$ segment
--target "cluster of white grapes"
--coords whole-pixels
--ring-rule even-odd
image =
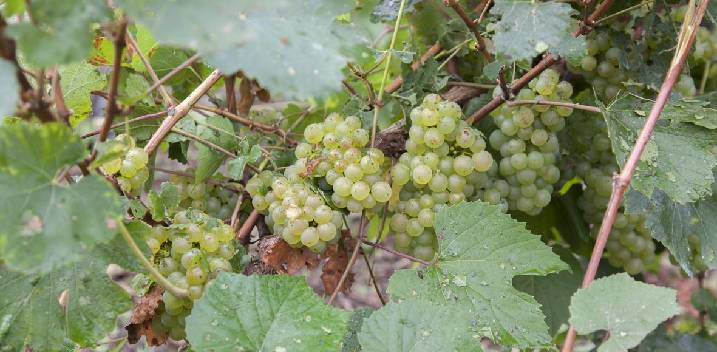
[[[107,153],[120,154],[120,156],[104,162],[99,166],[104,172],[110,175],[118,174],[116,180],[123,192],[132,195],[138,195],[142,187],[149,177],[149,172],[147,167],[148,159],[148,154],[141,148],[137,147],[134,138],[126,134],[122,134],[117,136]]]
[[[265,170],[248,181],[246,188],[252,198],[252,202],[255,209],[266,216],[267,225],[271,227],[274,234],[280,236],[290,245],[294,247],[306,247],[317,252],[323,251],[327,244],[335,239],[343,224],[343,218],[340,212],[329,207],[320,193],[313,190],[304,178],[295,178],[279,175]],[[292,174],[287,167],[285,174]]]
[[[435,232],[433,228],[436,214],[445,204],[456,204],[474,196],[476,179],[480,174],[484,174],[493,167],[493,156],[486,150],[486,143],[481,132],[467,125],[462,119],[462,111],[456,103],[442,100],[438,94],[428,94],[420,105],[411,111],[410,118],[412,123],[406,143],[406,152],[399,157],[397,164],[392,167],[391,174],[393,184],[402,188],[390,222],[397,250],[411,253],[416,257],[426,260],[432,260],[435,250]]]
[[[614,154],[612,152],[610,140],[607,133],[607,127],[603,119],[598,116],[583,116],[587,123],[584,128],[588,128],[594,132],[585,151],[577,156],[578,160],[574,166],[573,173],[581,178],[585,186],[583,193],[578,199],[578,207],[582,210],[583,218],[591,227],[591,235],[595,238],[611,195],[613,182],[613,176],[618,170]],[[626,272],[634,275],[654,267],[657,260],[655,253],[655,245],[646,226],[644,217],[636,214],[627,214],[621,209],[617,216],[606,246],[606,255],[611,265],[618,267],[623,267]]]
[[[234,184],[223,182],[225,180],[220,177],[213,177],[204,182],[195,183],[191,177],[178,175],[170,175],[169,182],[177,186],[179,195],[179,209],[196,209],[204,211],[209,215],[213,217],[225,220],[230,218],[239,196],[238,189],[232,188]],[[188,174],[193,174],[193,169],[187,169]]]
[[[156,315],[152,324],[157,327],[156,333],[166,332],[172,339],[179,340],[184,339],[184,319],[191,309],[194,301],[200,298],[208,281],[222,271],[232,271],[230,260],[236,253],[232,240],[234,239],[234,232],[231,227],[220,220],[197,210],[177,211],[172,220],[172,225],[167,227],[159,226],[153,228],[146,242],[153,255],[153,260],[161,274],[177,287],[186,290],[188,294],[187,298],[177,297],[166,291],[163,295],[163,305],[162,312]]]
[[[555,165],[559,152],[559,143],[556,133],[565,127],[565,117],[572,115],[572,108],[568,107],[533,104],[516,106],[504,105],[492,113],[493,120],[497,128],[489,136],[490,147],[501,157],[497,170],[502,179],[497,178],[492,182],[483,181],[481,198],[491,203],[506,204],[509,210],[518,210],[530,215],[536,215],[550,203],[553,186],[560,178],[560,169]],[[572,84],[561,80],[557,71],[549,69],[542,73],[525,88],[518,93],[516,99],[520,100],[569,101],[573,91]]]

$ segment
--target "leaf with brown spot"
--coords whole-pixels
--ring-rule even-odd
[[[262,262],[268,265],[279,273],[295,274],[304,268],[310,269],[316,267],[319,261],[318,255],[305,248],[291,248],[282,238],[275,236],[262,238],[258,245],[258,250]]]

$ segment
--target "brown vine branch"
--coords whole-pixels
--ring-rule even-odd
[[[480,30],[477,22],[471,19],[457,0],[444,0],[444,5],[451,7],[473,34],[477,42],[477,49],[482,53],[486,60],[492,60],[492,55],[487,51],[484,39],[483,38],[480,33]]]
[[[366,255],[362,250],[361,254],[367,267],[370,277],[370,279],[373,285],[375,291],[382,305],[386,305],[386,302],[382,295],[374,274],[373,270],[368,259]]]
[[[152,113],[136,117],[123,122],[117,123],[110,126],[110,129],[114,129],[120,127],[137,122],[165,117],[167,115],[167,111],[159,111],[161,112]],[[87,133],[81,136],[82,139],[86,138],[100,134],[100,129]]]
[[[364,232],[365,214],[362,213],[359,223],[357,241],[354,247],[352,254],[342,275],[328,301],[329,305],[333,304],[341,288],[343,287],[344,283],[356,260],[361,247],[361,243],[363,242],[364,238]]]
[[[236,239],[240,241],[241,244],[245,246],[249,244],[251,232],[258,220],[260,215],[257,210],[252,210],[252,211],[237,232]],[[234,224],[238,223],[238,221]]]
[[[288,133],[284,131],[277,127],[257,122],[245,117],[234,114],[222,109],[204,105],[196,104],[193,109],[208,111],[220,115],[235,121],[243,124],[250,128],[259,130],[259,131],[267,133],[275,134],[287,140],[291,144],[296,144],[296,142],[291,139],[288,139]]]
[[[64,97],[61,86],[61,79],[58,68],[54,68],[51,73],[51,84],[54,103],[57,116],[58,120],[68,125],[69,125],[69,118],[72,114],[70,110],[67,106]]]
[[[591,112],[599,113],[601,112],[600,108],[593,106],[585,105],[576,103],[555,101],[537,100],[515,100],[505,103],[509,106],[532,105],[540,105],[557,106],[564,107]]]
[[[216,144],[209,141],[198,136],[180,129],[176,128],[172,128],[171,131],[172,132],[190,139],[202,144],[210,148],[220,152],[231,158],[236,158],[237,155],[226,149]]]
[[[145,91],[145,95],[149,94],[180,72],[193,64],[200,58],[200,54],[195,54],[179,65],[173,69],[157,81]]]
[[[440,52],[443,48],[440,42],[436,42],[424,53],[420,57],[419,61],[413,62],[411,66],[412,70],[415,71],[425,64],[425,62]],[[385,91],[387,93],[392,93],[399,89],[403,82],[404,78],[400,75],[391,82],[386,86]]]
[[[667,101],[674,85],[678,79],[693,43],[698,29],[709,1],[703,0],[694,11],[693,15],[688,11],[687,19],[683,24],[678,39],[677,49],[654,104],[629,156],[622,170],[614,179],[612,193],[600,227],[588,266],[583,278],[582,287],[587,288],[595,277],[605,246],[619,210],[622,200],[643,152],[649,140]],[[571,352],[574,344],[577,333],[572,325],[568,331],[562,352]]]
[[[403,258],[416,262],[420,263],[427,266],[431,265],[431,263],[427,261],[421,259],[404,253],[402,253],[390,248],[374,242],[364,240],[363,243],[372,247],[377,248],[397,256]]]
[[[512,94],[515,95],[533,79],[546,69],[556,63],[559,59],[547,52],[541,61],[522,76],[511,83],[510,89]],[[470,125],[482,119],[502,104],[505,100],[503,96],[499,95],[494,98],[466,119],[466,122]]]
[[[172,106],[174,101],[165,88],[159,83],[159,79],[150,62],[148,58],[144,54],[134,38],[130,32],[126,30],[126,35],[127,41],[130,46],[140,59],[140,60],[147,70],[148,73],[157,87],[167,107]]]
[[[231,74],[224,77],[225,88],[226,102],[227,109],[230,113],[235,114],[237,113],[237,108],[235,88],[236,74]]]
[[[587,33],[591,32],[597,20],[611,7],[615,0],[605,0],[597,6],[595,10],[590,14],[586,20],[580,22],[577,29],[573,34],[576,37],[587,34]]]
[[[198,100],[208,92],[211,88],[221,77],[221,73],[217,70],[215,70],[191,93],[179,104],[175,107],[170,109],[168,118],[166,118],[151,137],[144,149],[149,154],[154,153],[162,140],[171,130],[174,125],[182,118],[185,116]]]

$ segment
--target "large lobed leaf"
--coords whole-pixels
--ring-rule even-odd
[[[95,244],[109,241],[115,233],[108,228],[107,219],[119,217],[122,213],[119,198],[109,184],[98,176],[86,176],[76,183],[66,186],[59,183],[56,178],[61,169],[82,159],[86,153],[84,145],[67,127],[56,123],[37,125],[18,121],[16,124],[5,124],[0,129],[0,225],[0,256],[10,268],[27,272],[38,271],[46,272],[61,264],[78,259]]]
[[[575,38],[572,34],[575,24],[571,17],[576,12],[569,3],[553,2],[542,2],[519,0],[497,0],[490,13],[501,15],[500,21],[496,23],[493,39],[497,54],[513,61],[528,60],[546,51],[550,51],[554,54],[573,59],[584,56],[586,51],[584,37]]]
[[[467,334],[471,327],[468,321],[456,318],[459,313],[456,306],[449,309],[438,304],[432,304],[423,300],[409,299],[398,302],[391,302],[366,319],[359,335],[359,341],[364,352],[423,352],[446,351],[483,351],[480,347],[480,336]]]
[[[241,350],[256,351],[338,351],[346,332],[346,324],[349,317],[348,313],[326,305],[307,285],[304,277],[278,276],[247,276],[230,273],[222,273],[209,284],[202,298],[195,302],[191,315],[186,320],[188,340],[197,351],[212,352],[235,351]]]
[[[524,224],[519,223],[500,211],[498,207],[482,202],[468,202],[444,209],[438,215],[436,221],[436,231],[439,237],[440,255],[437,265],[422,272],[411,270],[400,270],[391,278],[389,289],[394,299],[418,299],[457,308],[454,319],[462,320],[466,329],[473,327],[479,336],[486,336],[500,344],[524,347],[548,344],[550,338],[540,305],[533,297],[514,288],[511,280],[517,275],[545,275],[568,269],[566,264],[535,236],[525,229]]]
[[[266,1],[236,0],[222,0],[203,3],[200,7],[195,1],[183,0],[169,2],[162,0],[121,0],[116,3],[122,7],[136,20],[146,26],[160,43],[186,47],[196,50],[205,58],[207,63],[228,74],[241,70],[247,75],[254,78],[275,94],[292,97],[324,96],[328,91],[339,89],[342,76],[341,70],[348,60],[343,53],[355,40],[355,33],[350,35],[336,27],[335,17],[350,10],[352,2],[347,0],[297,1],[284,0]]]
[[[714,181],[712,170],[717,164],[717,159],[711,150],[717,143],[717,132],[702,128],[691,123],[668,123],[664,121],[655,127],[651,138],[645,148],[630,184],[631,188],[638,191],[649,198],[657,188],[662,191],[672,200],[681,204],[692,202],[711,194],[711,185]],[[616,158],[622,168],[634,145],[636,139],[645,122],[645,113],[651,109],[651,104],[631,104],[630,100],[625,99],[603,110],[603,114],[607,122],[609,135]],[[677,109],[670,108],[667,116],[676,119]],[[689,110],[683,113],[688,114]]]
[[[644,215],[647,227],[651,229],[651,235],[669,249],[670,253],[687,273],[691,275],[704,269],[695,261],[695,253],[700,253],[700,262],[710,268],[717,268],[717,238],[715,234],[717,230],[717,194],[692,203],[680,204],[673,201],[662,191],[656,190],[650,199],[638,192],[632,191],[627,193],[625,203],[626,210],[630,213],[639,213]],[[693,236],[699,240],[699,244],[694,243],[689,237]],[[701,248],[692,248],[697,244]]]
[[[44,274],[26,274],[0,269],[0,316],[2,320],[0,332],[0,351],[23,351],[25,346],[34,351],[53,352],[65,351],[63,344],[67,338],[82,346],[92,346],[110,332],[115,325],[117,315],[130,309],[132,304],[129,294],[111,281],[106,272],[108,264],[113,263],[130,270],[140,271],[141,267],[135,261],[125,242],[118,236],[112,242],[98,245],[80,261]],[[62,298],[64,307],[59,303]]]
[[[93,23],[108,21],[111,17],[111,11],[104,0],[35,0],[28,4],[35,24],[25,21],[9,26],[8,33],[16,39],[22,56],[31,64],[41,66],[49,66],[55,64],[65,64],[80,61],[89,55],[93,37],[92,27]]]
[[[570,322],[580,334],[586,334],[605,329],[610,335],[598,348],[598,352],[611,352],[626,351],[631,348],[637,346],[643,338],[663,321],[678,313],[680,309],[676,302],[676,291],[673,289],[654,286],[636,281],[625,272],[596,280],[586,288],[578,290],[572,298],[570,305]]]
[[[19,86],[17,80],[15,66],[10,62],[0,58],[0,123],[3,118],[9,116],[15,112],[19,96]]]

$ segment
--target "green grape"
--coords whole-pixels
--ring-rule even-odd
[[[384,203],[388,201],[392,195],[392,191],[391,187],[388,183],[384,182],[375,182],[371,187],[371,193],[377,202]]]
[[[320,124],[315,123],[307,126],[304,131],[304,137],[308,143],[316,144],[322,141],[324,136],[324,127]]]

